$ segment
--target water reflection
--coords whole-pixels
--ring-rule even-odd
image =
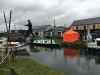
[[[99,54],[89,53],[85,50],[80,49],[66,48],[51,48],[43,47],[33,46],[29,46],[27,50],[30,55],[31,56],[25,56],[32,59],[41,64],[49,67],[55,70],[63,72],[69,75],[99,75],[100,71],[99,72],[100,68],[100,56]]]
[[[38,47],[30,46],[30,51],[33,52],[40,52],[40,49]]]
[[[33,52],[39,52],[43,50],[48,51],[52,51],[57,49],[61,49],[59,48],[50,48],[46,47],[34,46],[30,46],[30,51]]]
[[[79,55],[79,50],[75,49],[68,48],[64,48],[64,52],[63,50],[64,54],[64,56],[66,56],[70,58],[74,58],[74,57]]]
[[[23,50],[21,51],[20,51],[16,52],[18,51],[14,52],[15,55],[22,56],[30,56],[30,54],[26,51],[28,50]]]
[[[88,53],[86,56],[87,60],[89,61],[94,60],[96,62],[94,63],[100,65],[100,54],[98,53]]]

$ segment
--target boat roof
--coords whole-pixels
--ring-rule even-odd
[[[7,38],[1,38],[0,41],[7,40]]]
[[[96,38],[95,40],[100,40],[100,38]]]
[[[19,42],[11,42],[11,44],[19,44]],[[7,43],[10,44],[10,42]]]
[[[2,41],[1,38],[0,41]]]

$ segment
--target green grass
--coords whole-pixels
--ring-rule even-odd
[[[71,43],[73,44],[86,44],[86,41],[78,40],[74,42]],[[65,43],[69,43],[71,42],[63,42]]]
[[[54,40],[56,43],[61,42],[63,42],[63,39],[54,39]]]
[[[71,42],[72,45],[73,44],[86,44],[86,41],[78,40],[74,42]],[[59,42],[64,43],[66,44],[71,43],[69,42],[63,42],[63,39],[55,39],[54,40],[57,44]]]
[[[34,61],[30,59],[24,58],[20,58],[22,57],[16,58],[15,56],[15,62],[9,61],[8,61],[4,63],[3,64],[2,66],[4,67],[2,68],[6,70],[2,71],[2,74],[0,74],[1,75],[10,75],[10,70],[9,72],[10,67],[13,67],[14,68],[16,73],[18,73],[18,75],[66,75],[66,74],[53,70],[47,67],[37,63],[37,62]],[[7,70],[8,70],[8,71],[7,72]],[[1,70],[0,72],[1,73]]]

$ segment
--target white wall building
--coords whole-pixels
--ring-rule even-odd
[[[35,35],[36,37],[36,35],[41,36],[45,35],[47,30],[51,29],[52,28],[54,27],[50,25],[42,25],[44,26],[39,26],[33,27],[33,32]]]

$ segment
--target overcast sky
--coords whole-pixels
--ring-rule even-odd
[[[54,24],[54,18],[55,20],[56,26],[64,26],[69,27],[73,22],[75,20],[90,18],[96,17],[100,17],[100,0],[0,0],[0,24],[2,24],[4,21],[4,17],[3,12],[5,12],[7,20],[8,22],[9,20],[10,9],[11,11],[12,9],[12,19],[11,19],[15,24],[15,28],[18,29],[29,29],[23,25],[26,24],[27,24],[27,20],[30,19],[33,25],[34,26],[43,25],[47,25],[49,24],[53,26]],[[4,25],[0,30],[6,30],[6,28]],[[14,29],[14,24],[12,24],[11,27],[11,29]],[[0,25],[1,28],[2,26],[3,25]]]

